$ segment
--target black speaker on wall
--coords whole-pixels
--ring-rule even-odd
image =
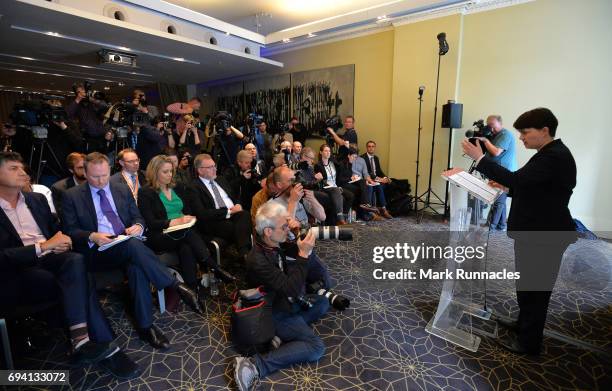
[[[457,129],[462,127],[462,122],[463,104],[457,103],[453,101],[447,101],[449,102],[442,107],[442,121],[441,128],[453,128]]]

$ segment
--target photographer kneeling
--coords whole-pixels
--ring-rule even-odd
[[[282,343],[278,348],[265,354],[257,354],[252,357],[236,357],[234,377],[239,390],[249,390],[259,378],[264,377],[280,369],[286,368],[294,364],[319,360],[324,355],[324,344],[309,325],[322,317],[329,310],[329,302],[324,296],[308,295],[308,301],[313,305],[302,308],[297,299],[302,297],[306,281],[308,258],[315,246],[315,238],[312,232],[308,233],[303,240],[297,240],[297,256],[295,261],[289,262],[280,248],[281,243],[286,242],[289,231],[289,215],[286,208],[281,204],[270,202],[262,206],[256,214],[255,225],[257,240],[247,259],[247,275],[250,286],[263,286],[273,310],[273,318],[277,336],[281,339]]]

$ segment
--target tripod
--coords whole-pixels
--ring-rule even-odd
[[[38,159],[37,166],[35,171],[33,171],[34,178],[32,178],[32,183],[38,183],[40,179],[42,172],[43,165],[47,164],[45,159],[44,161],[43,158],[44,152],[46,148],[57,165],[57,167],[63,167],[56,155],[53,149],[47,142],[47,138],[34,138],[31,149],[30,153],[29,166],[33,169],[32,162],[33,164],[34,155],[37,151],[38,148]],[[49,167],[49,168],[56,176],[60,178],[64,176],[63,173],[57,172]]]
[[[420,223],[422,219],[425,210],[429,209],[436,215],[440,214],[432,205],[444,206],[445,204],[442,200],[433,190],[431,186],[432,181],[433,167],[435,140],[436,126],[438,106],[437,107],[438,99],[440,71],[441,55],[447,54],[440,49],[438,60],[436,86],[435,103],[434,112],[433,129],[430,159],[428,189],[423,194],[419,195],[415,201],[415,208],[417,215],[417,222]],[[421,209],[416,208],[417,204],[420,199],[423,204]],[[432,195],[437,201],[432,201]],[[418,168],[418,161],[417,166]]]
[[[419,174],[420,148],[421,132],[422,128],[421,124],[422,114],[422,104],[423,100],[422,95],[423,95],[424,87],[420,86],[419,89],[419,104],[418,125],[417,148],[416,166],[415,185],[414,210],[418,212],[418,202],[421,197],[417,197],[418,193]]]

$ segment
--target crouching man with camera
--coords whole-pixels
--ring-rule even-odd
[[[267,303],[272,306],[274,323],[276,334],[282,342],[277,348],[264,354],[257,354],[251,357],[236,357],[234,375],[238,389],[243,391],[252,389],[257,380],[279,370],[298,363],[318,361],[324,354],[324,344],[320,337],[316,335],[310,325],[322,317],[329,310],[329,302],[324,296],[314,295],[304,295],[304,291],[308,270],[308,259],[315,245],[315,236],[311,231],[301,240],[297,241],[297,255],[295,261],[288,261],[280,247],[287,239],[289,231],[289,215],[285,206],[278,203],[268,202],[259,209],[255,218],[255,228],[258,238],[247,259],[247,273],[249,285],[253,287],[263,286],[268,298]]]

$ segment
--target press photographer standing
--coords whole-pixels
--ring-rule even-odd
[[[524,113],[515,121],[514,126],[520,133],[520,139],[527,149],[536,149],[537,153],[521,168],[513,172],[498,164],[478,147],[466,140],[462,142],[463,151],[477,162],[476,169],[494,181],[493,185],[506,187],[513,200],[508,219],[508,235],[514,239],[515,265],[520,277],[516,284],[519,315],[517,322],[498,322],[503,326],[516,331],[509,342],[500,344],[510,351],[522,354],[539,354],[550,296],[556,280],[563,254],[568,245],[575,240],[575,225],[568,207],[569,201],[576,183],[576,166],[572,154],[560,139],[554,140],[558,123],[553,113],[548,108],[537,108]]]
[[[491,115],[486,118],[487,125],[491,130],[493,136],[491,139],[483,137],[478,138],[482,143],[481,145],[486,149],[485,154],[494,162],[511,171],[516,171],[515,141],[510,131],[502,127],[502,118],[498,115]],[[506,230],[506,205],[507,193],[503,192],[492,205],[490,213],[490,229],[504,231]]]
[[[66,108],[69,117],[74,120],[78,120],[79,125],[86,142],[86,152],[99,152],[106,153],[108,150],[107,142],[109,137],[104,127],[100,111],[106,107],[105,103],[88,96],[87,90],[89,86],[83,83],[77,83],[73,85],[73,90],[75,94],[75,98]]]
[[[341,130],[340,134],[336,133],[332,128],[328,127],[327,129],[328,133],[332,136],[335,142],[339,146],[351,146],[357,148],[358,144],[358,139],[356,129],[355,131],[354,126],[355,118],[351,115],[347,115],[344,120],[344,130]],[[345,145],[347,141],[350,145]]]
[[[251,390],[256,381],[278,370],[289,367],[294,364],[317,361],[323,356],[325,347],[320,337],[316,335],[310,326],[329,310],[329,302],[324,296],[308,295],[312,306],[305,309],[295,299],[301,296],[306,282],[308,259],[315,245],[315,237],[310,231],[304,239],[297,241],[297,256],[295,261],[288,262],[279,246],[287,240],[289,229],[289,215],[285,207],[277,203],[266,203],[256,212],[255,227],[258,236],[256,244],[247,257],[247,273],[250,287],[263,286],[268,298],[267,303],[271,303],[276,334],[282,342],[278,348],[265,354],[257,354],[252,357],[236,357],[234,363],[235,367],[234,376],[238,389],[242,391]]]

